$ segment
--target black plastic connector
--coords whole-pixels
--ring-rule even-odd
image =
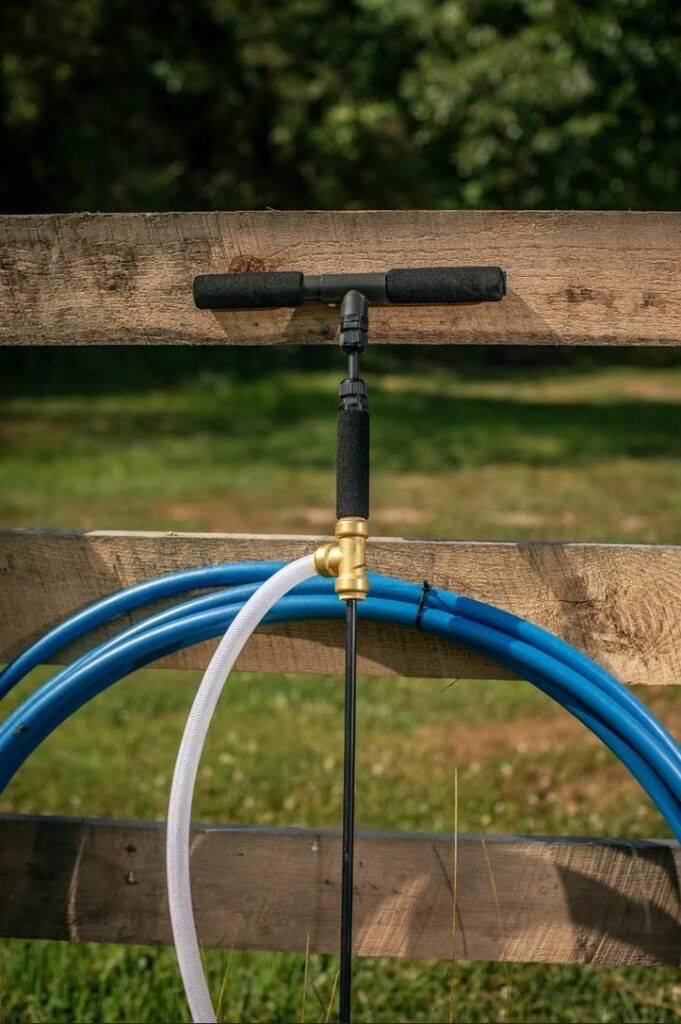
[[[366,296],[357,290],[351,290],[343,298],[340,309],[340,327],[339,342],[342,350],[348,354],[355,353],[359,354],[367,348],[368,341],[369,319],[369,306]],[[348,376],[353,377],[357,375],[351,372]]]

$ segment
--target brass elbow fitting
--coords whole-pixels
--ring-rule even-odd
[[[363,600],[369,592],[369,584],[366,572],[366,543],[368,536],[368,524],[366,520],[358,517],[344,517],[337,521],[335,531],[337,542],[321,546],[315,551],[314,564],[317,571],[322,577],[335,577],[335,590],[341,600]]]

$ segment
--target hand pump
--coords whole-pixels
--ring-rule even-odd
[[[269,308],[315,302],[340,305],[340,345],[348,360],[347,377],[340,383],[337,427],[336,488],[336,542],[321,546],[314,555],[314,566],[322,576],[335,577],[335,591],[346,604],[344,736],[340,954],[339,1024],[351,1023],[356,720],[357,646],[357,602],[364,599],[370,590],[365,566],[369,511],[369,416],[365,383],[359,375],[359,357],[368,345],[369,303],[413,305],[425,303],[442,304],[497,301],[506,293],[506,274],[498,267],[441,267],[392,270],[384,273],[305,275],[297,271],[244,274],[201,275],[194,280],[195,305],[203,309],[248,308]]]

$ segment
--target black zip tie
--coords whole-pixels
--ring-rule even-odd
[[[418,630],[422,628],[422,619],[429,591],[432,589],[432,585],[427,580],[423,580],[422,588],[415,620],[415,626]]]

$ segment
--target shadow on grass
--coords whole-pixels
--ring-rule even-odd
[[[0,395],[7,397],[49,395],[102,395],[123,392],[131,393],[192,380],[199,373],[228,374],[237,380],[250,380],[268,375],[277,370],[342,371],[343,359],[335,346],[312,346],[254,347],[126,346],[64,347],[33,346],[24,348],[0,347]],[[383,346],[371,349],[364,360],[374,373],[415,372],[429,374],[440,368],[455,369],[461,379],[490,381],[560,373],[585,374],[608,367],[661,367],[681,365],[681,352],[672,348],[597,348],[581,349],[551,346]]]
[[[681,408],[679,403],[629,400],[604,403],[519,401],[487,397],[429,395],[387,392],[373,386],[371,397],[373,420],[372,452],[376,463],[388,470],[424,472],[495,463],[522,463],[532,465],[580,464],[625,457],[643,459],[681,457]],[[255,459],[301,467],[328,468],[334,443],[336,396],[330,386],[328,395],[319,387],[291,388],[290,377],[275,375],[252,382],[217,381],[139,401],[125,395],[118,401],[54,403],[42,410],[39,402],[19,412],[10,408],[0,418],[13,422],[9,446],[16,444],[26,453],[49,451],[55,445],[73,444],[78,450],[90,452],[126,445],[172,441],[194,442],[218,460],[227,457],[236,465]]]

